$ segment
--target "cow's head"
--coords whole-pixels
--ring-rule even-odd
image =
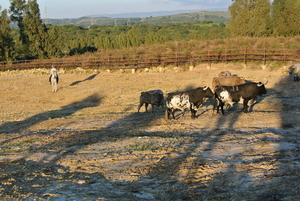
[[[259,95],[262,95],[267,93],[266,88],[265,90],[265,85],[269,82],[267,81],[264,83],[261,82],[257,83],[257,86],[259,90]]]
[[[151,95],[151,103],[155,105],[160,105],[161,101],[161,97],[162,95],[158,93],[155,93]]]
[[[289,74],[292,74],[295,68],[295,65],[293,65],[289,67]]]

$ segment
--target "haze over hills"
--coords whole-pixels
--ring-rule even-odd
[[[200,21],[206,20],[211,21],[215,23],[227,23],[230,18],[230,13],[227,11],[217,11],[183,10],[176,11],[163,11],[159,12],[131,13],[127,13],[112,15],[104,15],[99,14],[95,15],[90,15],[79,18],[49,19],[51,18],[42,19],[44,24],[61,25],[68,25],[85,26],[87,27],[93,25],[111,25],[115,26],[126,25],[154,24],[175,23],[196,23]]]
[[[196,10],[184,10],[166,11],[148,12],[141,12],[129,13],[111,14],[95,14],[83,16],[84,17],[101,17],[118,18],[127,18],[129,17],[134,18],[138,18],[155,17],[171,15],[175,15],[180,14],[197,12],[206,11],[226,11],[229,9],[227,8],[213,8],[215,9],[211,9],[201,10],[202,9]]]

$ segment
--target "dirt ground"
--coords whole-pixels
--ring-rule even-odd
[[[285,66],[275,70],[245,67],[239,65],[213,64],[209,70],[206,65],[198,65],[192,70],[177,68],[150,69],[147,73],[143,68],[133,74],[130,70],[124,72],[90,71],[79,69],[72,71],[60,70],[60,81],[57,93],[52,93],[48,78],[50,69],[37,69],[33,70],[1,72],[0,77],[0,122],[0,200],[85,200],[142,201],[211,200],[226,200],[277,201],[300,200],[300,127],[299,123],[300,83],[287,76]],[[155,108],[153,113],[144,111],[144,107],[137,113],[140,92],[159,88],[165,93],[211,85],[211,80],[222,70],[229,70],[233,73],[245,77],[246,80],[268,82],[266,95],[259,97],[251,113],[243,114],[241,104],[227,110],[223,116],[212,112],[212,100],[206,101],[197,113],[198,117],[192,121],[189,111],[176,113],[176,120],[165,121],[162,108]]]

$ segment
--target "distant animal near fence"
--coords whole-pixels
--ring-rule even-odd
[[[234,62],[242,62],[245,64],[252,61],[261,61],[265,66],[267,62],[278,61],[286,62],[291,61],[299,63],[300,49],[220,49],[211,51],[199,50],[199,52],[179,53],[164,53],[166,54],[158,53],[155,55],[143,54],[133,55],[111,56],[85,57],[68,57],[57,59],[33,60],[21,60],[9,62],[0,62],[0,70],[18,70],[40,68],[50,67],[51,65],[55,65],[56,67],[70,69],[79,67],[83,68],[100,69],[116,69],[137,68],[141,68],[173,65],[176,66],[183,66],[185,65],[194,66],[201,63],[209,63],[207,64],[223,62],[225,63]]]

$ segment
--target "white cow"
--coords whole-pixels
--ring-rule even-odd
[[[56,69],[52,64],[52,67],[50,71],[50,75],[51,74],[49,78],[49,82],[51,83],[52,87],[52,92],[54,92],[52,93],[57,92],[57,86],[59,79],[59,77]]]
[[[290,75],[294,75],[294,82],[299,81],[300,81],[300,64],[295,64],[289,67],[289,73]]]

